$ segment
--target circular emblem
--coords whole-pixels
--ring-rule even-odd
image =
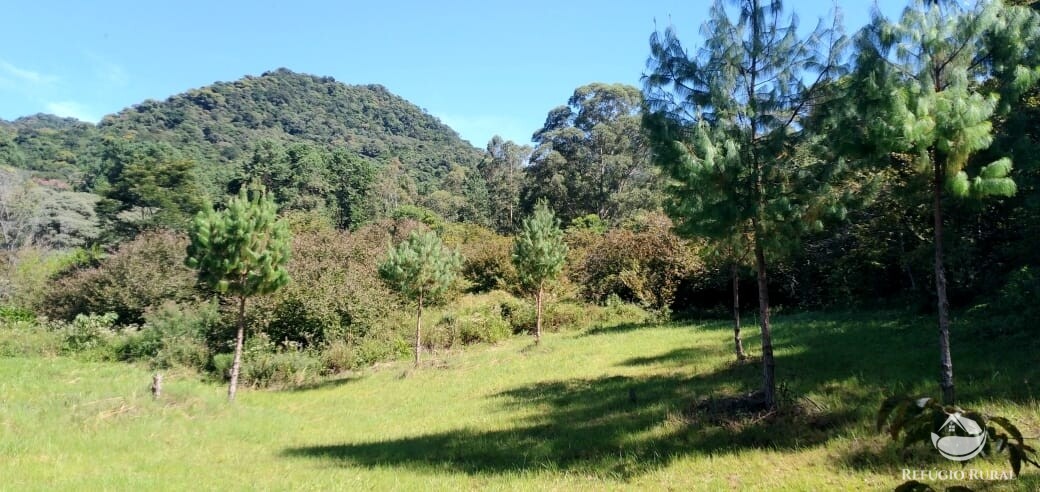
[[[964,416],[959,412],[949,415],[949,416],[940,428],[930,434],[933,445],[943,457],[955,461],[966,461],[980,454],[984,448],[988,434],[977,422]]]

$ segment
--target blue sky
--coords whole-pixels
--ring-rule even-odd
[[[0,118],[10,119],[43,111],[90,121],[146,99],[159,99],[216,81],[227,81],[281,67],[335,78],[348,84],[379,83],[438,117],[479,148],[494,134],[527,143],[550,109],[565,102],[576,87],[593,81],[639,84],[648,52],[648,38],[656,26],[673,24],[689,47],[699,43],[699,29],[707,14],[708,2],[695,0],[473,2],[453,1],[376,2],[255,1],[63,1],[33,0],[6,4],[0,22]],[[837,1],[850,33],[866,22],[873,2]],[[835,6],[829,1],[788,1],[807,26]],[[888,15],[898,13],[905,1],[878,0],[879,8]]]

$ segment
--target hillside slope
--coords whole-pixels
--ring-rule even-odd
[[[331,78],[296,73],[284,68],[265,73],[258,77],[248,76],[232,82],[219,82],[172,96],[164,101],[146,101],[104,118],[97,127],[105,135],[128,135],[166,142],[207,162],[225,164],[240,158],[260,140],[267,139],[283,142],[309,142],[331,147],[343,147],[371,159],[386,160],[395,157],[421,181],[428,181],[449,171],[452,163],[472,167],[479,158],[479,152],[436,118],[379,85],[346,85]]]
[[[101,140],[108,137],[167,143],[183,155],[196,161],[203,176],[215,174],[214,169],[235,166],[249,156],[256,144],[265,139],[283,144],[302,142],[328,148],[344,149],[382,166],[392,162],[416,181],[419,193],[432,193],[455,164],[472,170],[481,157],[480,151],[459,137],[455,131],[424,110],[378,85],[348,85],[329,78],[297,73],[284,68],[230,82],[219,82],[172,96],[163,101],[148,100],[103,118],[98,125],[42,114],[0,122],[0,164],[32,170],[43,177],[77,181],[96,167],[101,156]]]

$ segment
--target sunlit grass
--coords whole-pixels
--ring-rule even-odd
[[[777,373],[786,400],[814,409],[808,420],[744,422],[724,427],[690,417],[689,408],[697,401],[755,390],[760,372],[758,364],[734,364],[727,321],[640,325],[607,323],[579,332],[551,334],[537,347],[524,337],[433,356],[417,371],[404,362],[379,366],[364,373],[297,391],[245,391],[234,405],[225,404],[223,386],[199,382],[190,374],[167,374],[163,398],[154,402],[148,391],[151,373],[131,365],[81,362],[66,358],[0,358],[0,475],[4,489],[70,489],[568,489],[641,488],[765,490],[889,489],[901,482],[901,468],[959,468],[926,448],[914,448],[905,462],[898,447],[873,430],[873,415],[882,397],[892,393],[935,394],[938,359],[932,320],[878,311],[873,313],[800,314],[776,319]],[[1025,339],[974,339],[964,323],[954,342],[955,369],[963,405],[1011,417],[1031,436],[1040,435],[1040,420],[1034,392],[1036,344]],[[1034,489],[1039,471],[1028,468],[1020,482],[996,485],[1011,489]],[[973,469],[1007,469],[1005,457],[970,462]],[[744,345],[757,355],[758,339],[750,335]]]

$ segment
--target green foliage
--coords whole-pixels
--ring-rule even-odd
[[[407,220],[412,220],[420,222],[433,229],[438,229],[443,228],[445,221],[443,217],[436,212],[420,206],[406,204],[395,209],[389,216],[396,221]]]
[[[29,170],[37,177],[77,185],[82,181],[88,171],[96,167],[100,152],[99,145],[99,134],[95,125],[70,118],[62,118],[52,115],[39,114],[19,118],[11,122],[0,121],[0,165],[6,165]]]
[[[912,398],[905,396],[892,396],[883,401],[877,414],[876,423],[877,432],[882,432],[885,424],[889,424],[888,433],[895,442],[903,435],[902,445],[904,448],[919,443],[931,444],[931,435],[943,426],[945,421],[952,415],[959,413],[975,422],[988,435],[982,452],[986,454],[997,453],[1007,451],[1010,465],[1015,476],[1019,476],[1023,464],[1030,464],[1040,469],[1035,449],[1025,443],[1025,439],[1020,430],[1007,418],[966,410],[956,406],[943,406],[937,400],[927,397]]]
[[[39,323],[36,319],[26,319],[21,313],[10,313],[10,308],[0,308],[0,310],[9,313],[5,315],[0,315],[0,357],[53,357],[62,353],[63,347],[63,336],[59,331],[46,324]],[[15,314],[15,320],[7,316],[10,314]]]
[[[636,302],[644,307],[656,310],[666,310],[670,308],[681,282],[704,271],[692,242],[680,238],[671,231],[672,223],[668,218],[658,214],[649,214],[636,227],[611,230],[587,247],[587,253],[581,262],[573,267],[570,273],[573,281],[581,286],[583,295],[590,301],[602,303],[612,296],[628,302]]]
[[[184,266],[185,251],[188,241],[184,236],[170,232],[141,233],[135,240],[123,244],[116,252],[101,260],[97,266],[69,271],[47,288],[40,309],[47,315],[55,318],[70,320],[79,314],[112,312],[118,314],[120,323],[139,324],[144,323],[144,315],[150,308],[157,307],[168,301],[180,302],[189,300],[197,295],[195,274]]]
[[[584,216],[574,218],[567,229],[569,233],[571,232],[584,230],[599,234],[604,234],[608,230],[608,226],[597,214],[589,214]]]
[[[290,255],[291,240],[287,224],[276,217],[276,207],[261,187],[250,195],[245,188],[237,196],[229,201],[226,209],[218,212],[211,208],[199,213],[192,224],[185,265],[198,270],[200,279],[219,293],[247,297],[271,293],[286,285],[290,279],[285,267]]]
[[[450,250],[443,245],[440,238],[433,232],[420,233],[413,231],[406,240],[396,246],[390,248],[385,259],[379,266],[379,275],[393,288],[408,298],[422,302],[436,299],[447,291],[453,285],[462,263],[460,254],[455,250]]]
[[[167,369],[175,367],[185,367],[204,372],[210,362],[210,350],[205,343],[206,335],[218,330],[222,324],[218,303],[210,302],[183,304],[167,302],[145,314],[145,322],[138,331],[126,334],[124,338],[117,343],[114,350],[118,359],[128,361],[147,361],[152,368]]]
[[[107,117],[97,126],[101,134],[115,136],[134,134],[139,141],[169,144],[198,164],[199,185],[214,202],[222,196],[227,184],[237,179],[235,164],[249,161],[257,146],[266,141],[288,148],[302,142],[334,154],[323,170],[317,159],[311,172],[301,174],[310,178],[298,183],[304,188],[317,184],[340,190],[356,190],[362,167],[382,168],[395,159],[426,196],[439,189],[454,163],[472,171],[480,157],[479,152],[436,118],[378,85],[345,85],[329,77],[318,77],[279,69],[256,76],[247,76],[235,81],[221,82],[173,96],[163,101],[146,101]],[[346,193],[336,197],[339,216],[354,226],[367,217],[355,211],[356,198]],[[323,184],[313,178],[317,176],[330,178]]]
[[[313,354],[296,346],[277,347],[266,335],[260,334],[249,341],[245,348],[245,354],[242,370],[242,382],[247,385],[260,388],[273,387],[291,387],[315,382],[321,375],[321,360]]]
[[[382,325],[397,315],[394,304],[387,301],[393,294],[379,278],[377,266],[390,236],[382,224],[365,226],[351,233],[330,230],[307,232],[293,235],[293,255],[287,266],[288,274],[295,280],[283,289],[256,302],[250,313],[255,329],[267,334],[274,343],[294,342],[306,348],[320,347],[326,343],[345,342],[353,351],[365,337],[378,336]]]
[[[525,206],[529,211],[539,200],[546,199],[555,205],[564,221],[592,213],[612,222],[638,210],[651,210],[657,207],[656,186],[656,172],[650,162],[648,150],[640,125],[643,97],[637,88],[621,84],[594,83],[577,88],[566,106],[557,107],[550,111],[542,128],[535,132],[533,138],[537,146],[531,155],[523,195]]]
[[[117,238],[132,237],[142,230],[158,227],[182,230],[186,227],[191,216],[201,208],[202,201],[195,175],[195,163],[168,145],[136,142],[123,139],[109,138],[104,140],[100,174],[93,190],[104,198],[97,205],[98,212],[108,233]]]
[[[82,314],[78,315],[70,322],[60,328],[63,335],[63,350],[72,353],[83,352],[98,356],[102,359],[109,359],[109,346],[115,341],[116,335],[114,328],[115,323],[119,316],[115,313],[106,313],[100,315],[94,314],[86,315]]]
[[[552,282],[562,271],[566,262],[568,248],[563,239],[563,233],[560,227],[560,222],[546,203],[542,201],[537,204],[532,215],[525,219],[515,240],[513,250],[513,261],[521,287],[531,292],[541,291],[547,282]]]
[[[512,261],[511,251],[513,242],[511,238],[497,234],[493,231],[482,226],[470,224],[448,224],[443,227],[442,238],[447,246],[458,248],[463,258],[461,272],[463,279],[470,283],[469,292],[486,292],[498,289],[513,289],[518,283],[516,271]]]
[[[844,127],[857,129],[840,136],[862,150],[878,153],[897,152],[912,156],[914,170],[930,175],[937,166],[950,193],[957,197],[1012,196],[1017,188],[1010,175],[1012,162],[1005,157],[980,166],[973,179],[967,173],[974,154],[989,147],[993,140],[991,121],[1000,101],[999,93],[975,82],[994,76],[1000,77],[1000,84],[1018,87],[1020,93],[1035,83],[1034,69],[1021,68],[1009,45],[994,47],[986,42],[990,35],[1006,36],[1011,34],[1003,17],[1010,13],[1000,2],[981,2],[969,8],[949,1],[934,2],[919,0],[906,9],[897,23],[878,16],[863,32],[858,41],[859,52],[849,100],[857,103]],[[1006,67],[976,62],[990,56],[992,49],[1000,50]]]
[[[259,182],[269,191],[281,210],[317,211],[329,216],[338,227],[345,228],[355,227],[367,218],[365,204],[374,175],[374,169],[371,163],[343,149],[329,151],[317,145],[305,143],[293,143],[286,146],[274,140],[263,140],[256,145],[251,156],[242,166],[239,177],[231,183],[231,189],[238,189],[252,182]]]
[[[990,330],[998,334],[1005,335],[1017,332],[1029,334],[1034,333],[1035,321],[1040,318],[1040,274],[1036,267],[1024,266],[1011,273],[1003,287],[994,293],[987,303],[978,306],[978,313],[983,317],[978,324],[987,326]]]
[[[656,162],[671,178],[666,209],[676,222],[676,228],[685,235],[727,240],[754,226],[754,240],[774,251],[786,252],[793,248],[800,233],[822,225],[820,220],[829,214],[842,215],[841,194],[834,191],[843,168],[840,163],[806,151],[813,146],[814,136],[807,129],[809,104],[823,104],[827,82],[841,73],[840,58],[846,43],[838,25],[821,25],[808,36],[796,36],[797,17],[791,16],[788,25],[781,24],[786,13],[781,2],[740,1],[736,20],[731,20],[723,2],[715,2],[704,28],[706,35],[702,49],[688,52],[672,27],[651,36],[650,74],[644,77],[644,93],[649,111],[644,119]],[[744,88],[757,87],[750,97]]]
[[[45,307],[48,293],[58,275],[77,262],[77,249],[70,252],[51,251],[34,247],[27,247],[5,254],[0,265],[0,300],[18,309],[33,311],[40,311]]]
[[[513,298],[502,291],[493,291],[487,294],[470,298],[451,306],[440,316],[424,343],[428,346],[450,348],[477,343],[496,343],[505,339],[513,333],[508,320],[503,317],[502,304]]]
[[[525,177],[523,167],[531,156],[532,150],[529,146],[522,146],[510,141],[505,141],[497,135],[488,142],[485,155],[478,166],[487,187],[491,225],[499,232],[513,232],[519,224],[520,216],[520,199]]]

